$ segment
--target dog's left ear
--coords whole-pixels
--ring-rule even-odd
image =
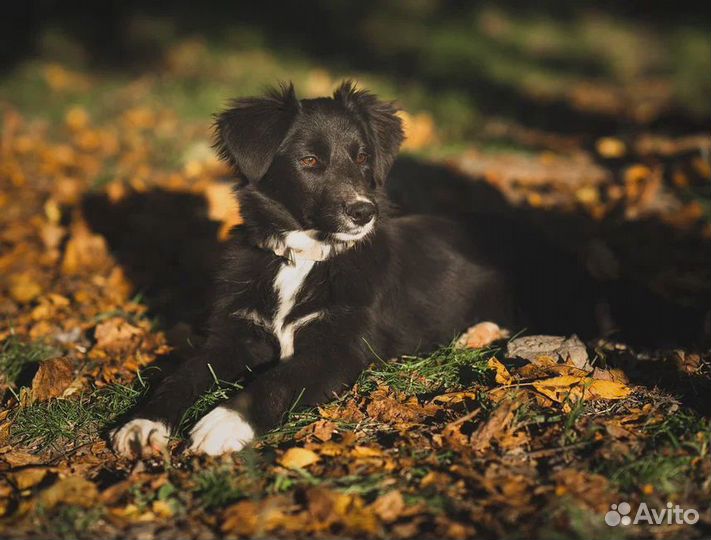
[[[221,158],[237,168],[243,177],[251,183],[255,183],[265,175],[279,147],[300,110],[300,103],[296,97],[293,84],[282,85],[280,89],[270,90],[264,97],[239,99],[232,102],[232,107],[218,115],[215,122],[216,138],[215,146]]]
[[[360,116],[375,144],[375,158],[373,167],[376,181],[379,185],[383,184],[392,166],[404,137],[401,119],[396,115],[397,109],[393,103],[381,101],[373,94],[367,91],[357,89],[352,81],[345,81],[334,93],[334,99],[341,102],[349,110]]]

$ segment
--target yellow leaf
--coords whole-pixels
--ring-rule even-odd
[[[29,469],[25,469],[11,475],[10,476],[18,490],[22,491],[38,484],[44,479],[47,474],[48,470],[40,468],[31,468]]]
[[[477,400],[477,393],[470,391],[461,391],[459,392],[453,392],[445,394],[439,395],[433,398],[432,403],[458,403],[463,401],[466,399]]]
[[[608,399],[612,400],[617,399],[621,399],[628,396],[631,392],[630,388],[621,382],[593,379],[588,388],[587,389],[590,395],[589,399]]]
[[[564,375],[534,382],[533,387],[542,394],[557,402],[561,402],[567,399],[575,400],[581,398],[586,400],[601,399],[621,399],[631,394],[631,389],[624,384],[619,382],[594,379],[590,377]]]
[[[305,448],[296,447],[288,449],[280,460],[280,464],[285,467],[290,469],[299,468],[303,468],[315,463],[320,460],[319,456],[314,452]]]
[[[42,293],[42,288],[29,273],[12,274],[9,279],[10,285],[10,296],[17,302],[22,304],[29,303]]]
[[[160,517],[165,518],[171,518],[174,514],[173,510],[169,503],[163,500],[157,500],[152,503],[151,509],[153,513]]]
[[[499,360],[494,357],[491,357],[488,362],[488,367],[496,371],[495,381],[500,384],[507,385],[511,383],[512,377],[507,369]]]
[[[380,457],[384,453],[379,449],[360,445],[356,445],[351,452],[351,456],[355,458],[365,458]]]
[[[600,155],[606,158],[619,158],[625,155],[626,151],[626,146],[624,142],[618,139],[611,137],[604,137],[597,140],[596,143],[596,149]]]
[[[39,503],[48,509],[54,508],[59,504],[76,505],[88,508],[92,506],[98,497],[98,490],[95,484],[79,476],[70,476],[60,480],[49,488],[42,492],[39,497]]]

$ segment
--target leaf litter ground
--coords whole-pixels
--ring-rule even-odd
[[[94,75],[53,63],[26,67],[58,104],[51,123],[3,101],[0,191],[0,341],[0,508],[2,536],[15,538],[312,537],[466,538],[471,537],[703,537],[711,528],[708,394],[710,377],[708,349],[647,350],[608,340],[589,341],[583,367],[570,356],[538,354],[524,361],[508,353],[507,339],[483,327],[431,355],[374,361],[355,386],[319,409],[302,411],[296,402],[284,425],[239,454],[217,458],[187,455],[179,433],[169,454],[134,464],[117,458],[106,445],[106,433],[147,391],[155,375],[198,346],[209,272],[229,228],[241,220],[230,196],[229,174],[209,150],[207,122],[193,121],[146,96],[164,91],[155,78],[108,86]],[[523,131],[515,125],[497,126],[532,148],[544,144],[556,151],[493,152],[474,145],[466,151],[431,156],[429,149],[448,142],[426,110],[406,115],[411,153],[454,174],[491,186],[514,206],[583,217],[593,223],[633,223],[653,217],[675,231],[662,255],[626,256],[637,237],[603,236],[602,273],[628,267],[640,282],[693,303],[708,293],[707,254],[711,227],[703,191],[709,180],[707,137],[662,137],[649,132],[625,138],[599,137],[589,149],[574,138]],[[611,505],[622,501],[662,508],[669,502],[701,512],[697,524],[611,529],[602,520]],[[184,427],[235,390],[240,381],[222,381],[216,373],[214,388],[186,415]],[[336,79],[320,69],[296,73],[311,93],[320,93]],[[105,94],[105,102],[82,104],[79,96]],[[462,199],[443,188],[442,197],[456,206]],[[428,191],[437,201],[441,185]]]

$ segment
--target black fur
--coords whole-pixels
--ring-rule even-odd
[[[506,326],[514,325],[516,285],[510,276],[514,230],[488,219],[463,225],[433,216],[391,217],[383,185],[404,136],[395,107],[346,82],[332,97],[298,101],[291,84],[262,98],[240,99],[217,118],[217,147],[221,155],[235,166],[246,182],[237,192],[245,222],[235,230],[218,277],[207,341],[199,354],[165,379],[150,399],[136,412],[135,417],[163,420],[174,428],[183,413],[213,383],[211,368],[221,380],[246,379],[246,387],[225,405],[239,411],[259,433],[274,427],[297,399],[304,406],[319,404],[347,388],[377,355],[383,358],[426,351],[451,341],[461,330],[478,321],[490,320]],[[323,243],[335,244],[344,227],[344,210],[355,195],[373,200],[377,217],[372,233],[324,261],[316,262],[302,286],[286,323],[320,310],[324,315],[295,332],[293,357],[281,361],[279,340],[264,326],[234,314],[253,309],[267,321],[273,317],[278,301],[273,282],[285,259],[271,250],[289,230],[316,230]],[[301,159],[312,155],[318,164],[305,166]]]

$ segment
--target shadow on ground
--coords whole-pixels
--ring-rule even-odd
[[[587,216],[513,207],[489,184],[459,175],[442,166],[426,163],[410,158],[401,158],[393,169],[389,186],[392,199],[403,213],[442,213],[448,215],[472,214],[481,218],[506,216],[523,225],[526,245],[521,245],[521,258],[513,262],[524,268],[532,263],[538,248],[555,246],[552,257],[561,257],[535,263],[550,266],[553,286],[560,289],[557,301],[531,293],[543,306],[541,317],[555,310],[555,302],[580,303],[579,320],[533,320],[530,325],[551,332],[578,333],[591,339],[606,334],[639,346],[699,345],[704,343],[704,318],[708,308],[700,297],[697,304],[684,305],[651,290],[647,277],[670,273],[670,281],[674,281],[673,268],[658,270],[670,261],[666,254],[678,251],[702,258],[709,252],[708,244],[684,237],[668,225],[652,219],[630,223],[597,223]],[[106,238],[113,253],[143,297],[153,316],[167,329],[183,321],[199,332],[210,302],[210,283],[220,257],[220,244],[217,240],[218,222],[209,220],[205,198],[195,194],[157,189],[141,193],[136,192],[113,204],[103,193],[91,193],[83,202],[83,211],[92,228]],[[568,278],[561,275],[561,268],[571,268],[570,273],[584,271],[589,265],[588,247],[594,241],[603,241],[618,258],[622,270],[616,279]],[[532,280],[530,289],[537,289],[539,284]]]

